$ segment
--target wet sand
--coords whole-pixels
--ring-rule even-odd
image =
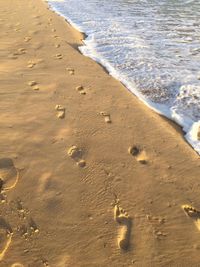
[[[74,266],[78,267],[133,266],[194,266],[199,264],[200,234],[199,230],[200,188],[199,182],[200,172],[199,157],[185,141],[179,127],[150,110],[116,80],[107,74],[101,66],[78,52],[77,46],[81,44],[84,36],[75,30],[65,21],[49,9],[45,2],[32,0],[0,1],[1,40],[0,44],[1,58],[0,123],[0,206],[0,266],[25,267],[51,266],[56,267]]]

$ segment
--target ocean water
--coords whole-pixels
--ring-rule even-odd
[[[111,75],[118,79],[131,91],[140,98],[143,102],[156,111],[175,121],[182,126],[187,140],[200,155],[200,142],[197,137],[197,132],[200,126],[200,0],[194,0],[94,0],[49,0],[50,7],[64,17],[75,27],[80,31],[86,33],[87,37],[84,41],[84,45],[79,48],[83,54],[92,58],[105,66]]]

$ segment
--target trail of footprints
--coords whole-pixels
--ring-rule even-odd
[[[119,224],[119,231],[117,239],[118,247],[123,250],[127,250],[130,245],[130,241],[132,225],[132,218],[121,208],[119,204],[114,205],[114,221]],[[148,164],[148,159],[146,151],[139,146],[133,145],[128,148],[128,153],[138,162],[142,164]],[[81,149],[74,145],[69,148],[67,152],[68,156],[74,160],[79,167],[83,168],[86,166],[86,162],[83,158],[82,160],[83,152]],[[193,219],[194,223],[200,231],[200,211],[198,211],[192,207],[187,205],[183,205],[182,207],[187,216]],[[63,119],[65,116],[65,108],[61,105],[55,105],[55,109],[57,112],[56,116],[60,119]],[[99,114],[104,118],[105,123],[112,123],[111,116],[108,112],[102,111]],[[85,95],[86,93],[84,86],[80,85],[75,88],[81,95]],[[69,75],[75,75],[75,69],[67,67],[66,70]],[[64,57],[60,52],[54,56],[57,59],[61,59]],[[155,236],[166,236],[166,234],[159,231],[157,231]],[[54,47],[59,48],[61,45],[57,43]],[[59,37],[54,35],[54,39]],[[25,234],[28,232],[24,230]],[[53,32],[56,30],[52,30]]]
[[[11,159],[5,158],[0,159],[0,202],[5,204],[6,200],[5,192],[14,188],[16,185],[19,178],[19,170],[14,165]],[[132,218],[122,209],[118,203],[114,205],[114,220],[119,226],[119,232],[117,238],[118,247],[123,250],[127,250],[130,246],[130,241],[132,226]],[[21,200],[16,200],[15,205],[19,217],[25,222],[18,226],[17,230],[23,238],[27,239],[34,234],[39,232],[38,226],[32,217],[28,215],[27,211],[23,207]],[[3,240],[3,245],[0,249],[0,261],[3,259],[12,241],[13,231],[8,222],[2,217],[0,217],[0,232],[1,240]],[[74,160],[79,167],[83,168],[86,166],[86,162],[83,158],[83,150],[74,145],[67,150],[68,156]],[[129,147],[128,152],[137,161],[142,164],[147,164],[148,160],[146,152],[138,146],[133,145]],[[194,223],[200,232],[200,211],[189,205],[183,205],[182,208],[184,212]],[[65,119],[65,108],[61,105],[56,105],[55,107],[57,119]],[[18,56],[28,53],[27,52],[26,48],[20,48],[9,57],[16,60]],[[108,112],[102,111],[99,114],[103,117],[105,122],[110,124],[112,121],[111,116]],[[29,81],[28,84],[33,90],[38,91],[39,87],[38,82],[34,81]],[[39,61],[29,60],[27,66],[27,68],[31,69],[35,67]],[[76,89],[81,95],[85,95],[87,90],[81,85],[76,87]],[[72,68],[66,68],[67,73],[70,75],[75,75],[75,70]],[[64,58],[61,53],[56,53],[53,58],[60,60]],[[27,43],[33,40],[31,36],[24,37],[24,42]],[[14,263],[11,267],[23,267],[23,265],[19,263]],[[56,42],[54,45],[56,49],[60,47],[60,43]],[[60,37],[53,34],[53,39],[57,39]],[[52,26],[52,19],[49,19],[49,25]],[[52,28],[51,32],[56,32],[56,30]],[[33,17],[38,19],[38,16]]]
[[[19,235],[23,238],[28,241],[32,236],[39,233],[38,227],[35,221],[28,210],[24,208],[21,200],[19,199],[13,202],[8,203],[7,200],[6,192],[14,188],[15,188],[19,178],[20,172],[14,165],[12,159],[6,158],[2,158],[0,161],[0,203],[7,205],[9,209],[12,209],[12,212],[17,212],[18,219],[22,221],[18,226],[16,230]],[[0,262],[2,261],[12,242],[12,238],[15,232],[4,218],[0,216]],[[11,59],[16,59],[22,55],[27,54],[27,49],[23,47],[17,49],[17,51],[7,56]],[[29,60],[27,64],[27,68],[32,69],[39,63],[40,63],[44,60],[39,59],[37,60]],[[29,81],[28,86],[37,92],[40,89],[37,81]],[[33,37],[29,35],[24,37],[24,43],[30,43]],[[11,265],[11,267],[24,267],[24,265],[16,262]],[[62,55],[56,53],[56,59],[61,59]],[[45,259],[43,262],[44,266],[49,266],[47,261]],[[58,117],[63,118],[63,114],[59,114],[58,113]],[[61,113],[60,106],[58,109],[60,113]],[[39,16],[34,16],[34,18],[39,18]],[[16,28],[15,30],[17,31],[21,30]],[[59,47],[59,45],[56,46]]]
[[[8,158],[1,158],[0,161],[0,187],[1,203],[5,203],[6,201],[6,196],[5,192],[15,187],[19,178],[19,170],[15,168],[14,164],[12,160]],[[7,221],[2,217],[0,217],[0,230],[1,242],[2,240],[4,241],[0,244],[1,246],[0,257],[0,261],[3,259],[11,243],[12,239],[13,232],[11,227]]]
[[[15,213],[18,218],[20,222],[17,228],[15,226],[14,230],[6,219],[2,216],[0,216],[0,262],[3,260],[12,242],[12,238],[15,234],[19,233],[21,237],[23,237],[27,240],[35,234],[38,234],[39,230],[37,225],[35,221],[28,210],[23,207],[23,202],[19,199],[14,201],[8,202],[6,192],[7,192],[15,188],[19,179],[20,175],[20,170],[16,168],[14,164],[12,159],[8,158],[1,158],[0,161],[0,203],[3,207],[0,209],[5,209],[7,216],[10,214],[14,215]],[[11,266],[17,266],[17,263],[15,263]],[[19,266],[24,266],[21,264],[19,263]]]
[[[132,224],[132,219],[126,211],[120,207],[119,203],[114,204],[114,221],[118,223],[120,227],[119,230],[117,238],[117,243],[119,248],[123,250],[125,250],[129,249],[130,243],[131,232]],[[187,217],[189,217],[193,222],[198,230],[200,231],[200,211],[190,205],[181,205],[182,208]],[[163,224],[165,221],[165,219],[147,215],[147,219],[152,222],[155,221],[159,223],[159,224]],[[160,239],[167,236],[167,233],[162,232],[158,230],[155,230],[154,233],[156,237],[156,238]]]

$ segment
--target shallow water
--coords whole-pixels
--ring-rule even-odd
[[[186,138],[200,154],[200,143],[197,139],[196,131],[200,124],[200,1],[184,0],[112,0],[108,1],[104,0],[62,0],[64,1],[49,0],[50,5],[59,13],[64,16],[77,28],[88,35],[85,41],[85,46],[79,47],[82,53],[96,60],[105,66],[111,74],[123,82],[127,87],[131,91],[152,108],[179,123],[184,129],[187,134]]]

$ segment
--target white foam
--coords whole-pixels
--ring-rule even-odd
[[[200,121],[194,123],[193,124],[186,135],[186,138],[190,144],[194,147],[196,151],[200,154],[200,143],[198,135],[199,135],[200,131]]]

